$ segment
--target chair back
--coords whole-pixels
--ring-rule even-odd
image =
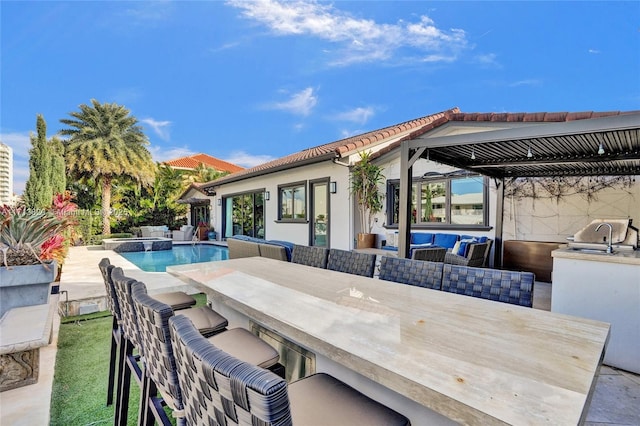
[[[443,263],[408,259],[383,256],[381,260],[379,279],[389,281],[432,289],[441,290],[443,272]]]
[[[532,307],[533,286],[535,278],[534,274],[530,272],[518,272],[479,268],[448,264],[444,264],[442,290],[454,293],[529,307]]]
[[[468,261],[467,266],[478,267],[482,267],[485,262],[485,257],[487,250],[489,246],[489,243],[472,243],[470,246],[469,251],[466,257]]]
[[[428,248],[413,248],[411,258],[415,260],[418,260],[434,262],[442,262],[444,261],[447,250],[446,248],[438,247],[432,247]]]
[[[246,241],[233,238],[228,238],[227,241],[229,253],[229,259],[233,259],[249,257],[260,256],[260,251],[259,247],[257,243],[253,242]]]
[[[269,244],[258,244],[260,255],[262,257],[264,257],[284,261],[288,261],[285,247]]]
[[[210,425],[252,424],[269,425],[292,425],[286,382],[271,371],[243,362],[219,349],[199,334],[189,319],[183,316],[177,315],[169,320],[171,339],[173,344],[179,383],[183,392],[184,408],[187,424]]]
[[[348,251],[337,249],[330,249],[328,258],[327,269],[358,275],[369,277],[373,277],[375,269],[376,255],[374,254],[361,253],[353,251]]]
[[[169,318],[173,317],[174,313],[170,306],[154,299],[148,295],[145,283],[134,281],[131,286],[132,296],[139,324],[140,334],[142,343],[141,350],[145,360],[145,371],[147,375],[155,384],[160,391],[166,403],[174,410],[183,410],[181,390],[178,381],[168,323]]]
[[[111,266],[109,258],[103,258],[98,265],[102,275],[105,287],[108,308],[116,320],[121,321],[121,315],[120,308],[115,288],[111,276],[112,270],[116,267],[112,265]]]
[[[137,316],[135,312],[131,295],[131,285],[135,280],[124,275],[122,268],[116,266],[111,272],[111,278],[115,288],[122,318],[121,324],[124,335],[135,347],[140,347],[140,341]]]
[[[329,250],[323,247],[315,247],[311,246],[295,245],[293,249],[292,258],[291,262],[295,263],[326,269],[328,260]]]

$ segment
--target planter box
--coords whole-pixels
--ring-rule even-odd
[[[48,303],[51,283],[55,280],[57,273],[57,264],[54,260],[54,262],[47,264],[48,268],[40,264],[35,265],[0,267],[0,318],[12,308],[44,304]]]

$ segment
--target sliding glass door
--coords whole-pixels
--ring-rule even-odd
[[[311,221],[310,232],[311,230],[310,246],[329,247],[329,193],[328,189],[329,181],[325,179],[317,181],[310,181],[311,192],[311,216],[310,214]]]
[[[260,238],[264,238],[265,234],[264,223],[264,190],[240,194],[223,198],[223,219],[224,237],[227,238],[236,235],[245,235]]]

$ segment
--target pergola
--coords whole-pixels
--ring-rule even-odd
[[[429,138],[428,133],[411,140],[403,141],[401,145],[401,167],[399,211],[399,257],[407,257],[409,251],[411,214],[410,195],[413,165],[418,159],[423,158],[460,169],[472,171],[495,179],[498,190],[495,251],[501,252],[502,242],[502,224],[504,196],[504,179],[522,177],[607,176],[640,175],[640,111],[606,117],[553,123],[522,123],[513,128]]]

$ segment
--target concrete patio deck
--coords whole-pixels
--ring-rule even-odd
[[[84,301],[85,306],[94,305],[105,295],[103,282],[97,264],[104,257],[109,257],[112,263],[123,268],[126,275],[131,276],[144,282],[148,285],[150,293],[180,290],[195,294],[195,289],[185,285],[180,281],[165,273],[150,273],[142,271],[115,252],[94,247],[72,247],[64,267],[60,287],[60,291],[67,291],[60,298],[63,302],[66,295],[70,301]],[[0,393],[0,426],[21,426],[48,425],[50,420],[50,404],[60,319],[56,315],[51,343],[40,350],[40,370],[38,383]],[[601,370],[586,422],[588,426],[611,425],[640,426],[640,376],[605,366]],[[534,295],[534,308],[548,310],[550,305],[550,284],[536,283],[537,294]],[[52,296],[53,301],[57,300],[59,296]]]

